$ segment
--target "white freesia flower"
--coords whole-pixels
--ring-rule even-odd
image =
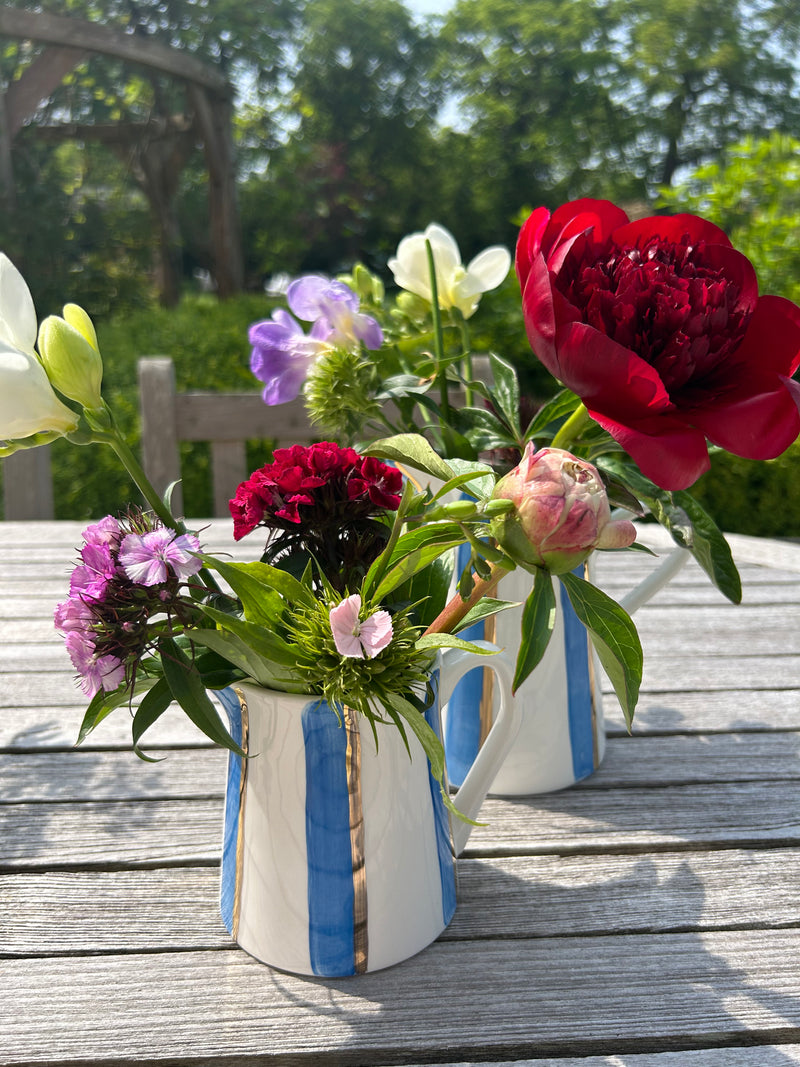
[[[426,240],[430,242],[434,262],[439,306],[444,309],[455,307],[468,319],[476,309],[482,294],[499,286],[507,276],[511,263],[510,252],[504,246],[493,246],[485,249],[472,260],[466,268],[462,264],[460,251],[454,237],[443,226],[433,223],[422,233],[414,233],[403,238],[398,246],[396,258],[390,259],[388,265],[398,286],[430,302],[432,298]]]
[[[58,399],[34,350],[37,333],[37,322],[32,298],[27,285],[19,272],[4,253],[0,253],[0,440],[18,440],[40,433],[66,433],[77,428],[78,416]]]

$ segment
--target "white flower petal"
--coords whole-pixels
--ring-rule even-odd
[[[43,432],[65,433],[75,429],[79,418],[57,398],[39,361],[32,355],[0,340],[0,440],[19,440]]]
[[[499,286],[505,279],[509,272],[511,264],[511,257],[509,252],[504,246],[492,246],[485,249],[474,258],[467,267],[467,273],[470,278],[474,278],[480,285],[479,292],[487,292]]]
[[[426,229],[423,236],[423,250],[425,238],[430,242],[437,268],[446,277],[456,270],[461,264],[461,254],[457,242],[450,232],[437,223],[432,223]]]
[[[37,332],[37,321],[33,301],[27,285],[19,271],[4,253],[0,253],[0,339],[12,347],[33,355]]]

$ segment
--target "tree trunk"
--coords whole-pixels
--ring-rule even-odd
[[[209,212],[217,291],[222,299],[242,291],[244,274],[240,223],[238,210],[233,139],[232,108],[230,100],[207,92],[197,85],[191,85],[190,91],[199,129],[203,138],[205,158],[209,174]]]

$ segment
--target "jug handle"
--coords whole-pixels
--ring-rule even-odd
[[[446,649],[443,654],[440,678],[440,706],[444,706],[456,683],[470,670],[482,667],[494,670],[499,683],[500,705],[491,728],[476,758],[455,797],[456,808],[470,819],[475,819],[496,775],[518,734],[522,723],[522,703],[514,699],[512,692],[513,666],[502,654],[478,659],[474,653],[458,649]],[[471,824],[454,818],[451,824],[455,855],[459,855],[465,846],[473,828]],[[489,642],[479,640],[472,643],[486,649],[496,650],[497,646]]]
[[[619,600],[620,606],[631,615],[651,598],[679,572],[692,555],[688,549],[676,546],[646,578]]]

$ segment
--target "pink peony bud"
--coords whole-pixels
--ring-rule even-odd
[[[515,508],[494,520],[490,529],[499,544],[517,564],[528,570],[541,566],[556,575],[568,572],[580,565],[596,548],[606,549],[628,547],[636,538],[634,525],[626,520],[612,521],[605,488],[595,466],[561,449],[545,448],[537,452],[529,441],[519,465],[497,482],[492,498],[513,500]]]

